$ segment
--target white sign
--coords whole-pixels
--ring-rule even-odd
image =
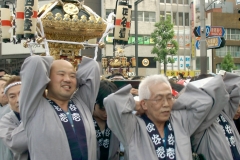
[[[173,58],[175,62],[173,64],[173,70],[178,70],[178,64],[179,66],[178,60],[178,56],[173,56]]]
[[[2,43],[2,55],[8,55],[23,54],[29,54],[30,56],[30,49],[28,48],[24,48],[23,46],[23,42],[27,41],[26,40],[22,40],[20,45],[20,42],[19,44],[7,43]],[[43,45],[38,45],[34,47],[33,48],[33,53],[45,53],[45,49],[41,46]]]
[[[187,70],[190,66],[191,58],[190,56],[185,56],[185,67]]]
[[[185,61],[184,56],[179,56],[179,69],[182,70],[184,69],[184,59]]]
[[[240,4],[240,0],[236,0],[236,5]]]

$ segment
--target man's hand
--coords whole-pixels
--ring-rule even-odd
[[[131,94],[134,95],[138,95],[138,89],[132,88],[130,91]]]

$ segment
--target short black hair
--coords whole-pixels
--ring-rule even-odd
[[[100,108],[103,108],[104,107],[103,103],[103,99],[105,98],[112,93],[116,92],[118,90],[117,86],[113,83],[107,80],[102,80],[100,83],[100,85],[98,93],[96,100],[96,104],[99,104]]]
[[[182,79],[183,78],[183,74],[181,73],[179,73],[179,75]]]
[[[5,72],[6,75],[7,73],[8,72],[4,69],[0,68],[0,72]]]

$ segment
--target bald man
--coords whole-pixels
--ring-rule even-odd
[[[96,160],[96,139],[95,128],[92,119],[92,115],[97,94],[100,82],[100,76],[99,67],[96,61],[84,57],[78,67],[77,73],[71,63],[64,60],[55,60],[50,56],[40,57],[42,56],[31,56],[24,61],[21,70],[22,85],[20,97],[20,114],[22,118],[23,124],[28,136],[28,144],[31,160]],[[43,95],[46,88],[48,91],[47,95]]]

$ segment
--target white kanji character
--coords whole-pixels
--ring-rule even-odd
[[[101,131],[97,130],[96,133],[96,137],[98,138],[102,135]]]
[[[220,118],[221,116],[222,122],[227,122],[227,121],[221,114]]]
[[[170,123],[168,125],[169,130],[171,131],[172,129],[172,127]]]
[[[154,125],[153,123],[149,123],[146,127],[146,128],[148,132],[153,132],[151,131],[155,130]]]
[[[108,148],[109,144],[109,139],[105,139],[103,142],[103,146],[106,148]]]
[[[99,147],[100,146],[104,145],[103,144],[103,139],[102,138],[98,140]]]
[[[171,133],[169,136],[168,134],[168,142],[170,145],[174,145],[175,139],[174,141],[174,137]]]
[[[53,105],[54,108],[58,111],[62,111],[62,110],[59,106]]]
[[[163,146],[159,147],[158,147],[157,151],[156,149],[157,156],[161,158],[161,159],[165,158],[165,151]]]
[[[152,140],[155,145],[161,144],[161,137],[160,139],[159,135],[153,134]]]
[[[235,141],[234,137],[232,135],[229,139],[231,145],[235,147],[236,142]]]
[[[168,148],[167,151],[167,157],[171,158],[169,159],[174,159],[175,157],[175,152],[174,148]]]
[[[75,105],[71,104],[70,103],[69,109],[72,111],[76,111],[77,109]]]
[[[230,134],[232,133],[231,127],[228,125],[226,125],[225,128],[229,135]]]
[[[108,136],[110,135],[111,131],[108,127],[105,131],[105,135]]]
[[[64,113],[60,113],[59,116],[61,121],[66,122],[68,122],[68,118],[67,117]]]
[[[80,115],[78,114],[80,113],[73,113],[72,115],[72,119],[75,121],[80,121],[81,119]]]

